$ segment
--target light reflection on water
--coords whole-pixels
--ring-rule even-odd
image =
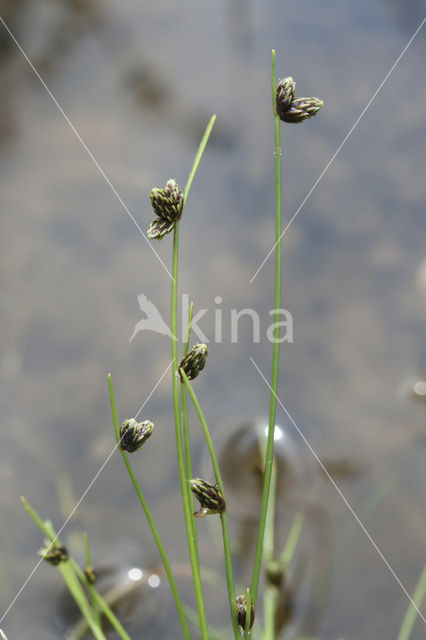
[[[280,75],[294,74],[300,92],[322,96],[327,106],[312,123],[283,130],[286,219],[290,219],[422,18],[422,4],[390,2],[319,6],[312,2],[286,8],[282,3],[205,5],[190,2],[179,7],[128,0],[120,4],[77,1],[54,3],[4,2],[1,12],[143,229],[151,221],[148,190],[173,176],[183,185],[201,132],[212,112],[217,112],[217,127],[198,174],[182,224],[181,261],[182,290],[209,312],[199,325],[213,337],[213,299],[220,294],[224,319],[232,308],[254,307],[267,324],[272,297],[273,262],[269,260],[252,286],[248,282],[272,245],[272,138],[268,73],[271,47],[277,48]],[[170,281],[4,31],[0,30],[2,89],[0,100],[2,227],[0,308],[2,312],[1,395],[3,422],[0,465],[2,517],[0,567],[0,601],[7,606],[35,563],[41,538],[19,507],[18,495],[24,492],[45,517],[62,522],[113,447],[105,375],[112,370],[121,415],[134,415],[169,363],[169,347],[162,336],[144,334],[127,343],[138,316],[137,293],[144,292],[167,318]],[[426,554],[424,542],[424,405],[417,390],[424,381],[417,359],[425,332],[424,253],[424,145],[419,132],[424,129],[423,39],[418,37],[286,234],[284,299],[295,320],[295,343],[283,347],[279,396],[292,414],[310,417],[298,426],[309,431],[309,423],[323,425],[324,439],[317,443],[322,456],[361,464],[362,472],[338,480],[355,509],[362,507],[377,488],[397,475],[400,483],[369,518],[367,526],[410,592]],[[323,637],[393,637],[406,608],[405,598],[361,533],[334,571],[320,629]],[[225,323],[223,344],[211,346],[208,367],[196,387],[211,423],[219,434],[224,406],[267,407],[268,393],[247,357],[251,354],[264,372],[270,371],[270,346],[262,334],[261,344],[252,344],[249,324],[242,326],[240,343],[232,346]],[[93,543],[101,548],[123,539],[140,542],[152,549],[119,459],[113,459],[73,518],[73,544],[79,552],[77,531],[88,530]],[[159,428],[139,469],[168,547],[177,560],[184,552],[184,539],[167,525],[170,514],[179,521],[169,388],[164,381],[145,409]],[[45,605],[45,591],[57,584],[54,572],[42,566],[8,616],[9,638],[49,634],[52,613]],[[323,478],[317,506],[324,510],[328,540],[350,526],[352,518]],[[297,471],[307,480],[313,468],[308,452],[298,449]],[[156,246],[162,259],[170,265],[170,241]],[[195,449],[201,457],[201,439],[194,421]],[[398,393],[413,379],[412,393]]]

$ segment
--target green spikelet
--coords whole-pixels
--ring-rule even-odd
[[[205,366],[208,353],[208,349],[206,345],[202,343],[195,345],[182,360],[178,368],[183,370],[189,380],[194,379],[198,376],[200,372]],[[182,375],[181,380],[182,382]]]
[[[281,117],[289,108],[291,104],[295,97],[295,83],[292,77],[288,77],[284,79],[279,81],[277,85],[276,92],[276,106],[277,114]]]
[[[152,221],[147,231],[148,238],[161,240],[165,235],[172,231],[175,225],[175,222],[170,222],[162,218],[158,217]]]
[[[174,180],[170,179],[167,183],[165,188],[153,188],[150,193],[150,197],[152,206],[156,215],[161,218],[170,222],[174,222],[180,218],[183,206],[183,195],[180,188]]]
[[[133,419],[126,419],[122,424],[120,428],[120,437],[119,448],[130,453],[140,449],[142,446],[151,435],[154,427],[154,423],[148,420],[140,423]]]
[[[304,97],[302,98],[297,98],[293,100],[289,108],[283,113],[278,115],[282,121],[290,123],[299,123],[316,115],[323,105],[323,101],[315,97]]]
[[[225,511],[225,501],[223,496],[216,485],[214,485],[200,478],[195,478],[190,480],[190,486],[192,491],[199,501],[201,509],[193,514],[194,517],[200,518],[210,514],[221,513]]]

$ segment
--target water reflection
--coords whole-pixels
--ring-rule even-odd
[[[141,629],[149,629],[150,637],[164,638],[168,637],[168,631],[174,623],[175,607],[163,568],[134,565],[130,557],[137,558],[140,554],[135,550],[131,554],[128,544],[121,552],[108,550],[108,558],[95,558],[96,574],[96,585],[98,590],[130,634],[139,633]],[[55,607],[55,622],[62,638],[64,634],[69,640],[92,637],[86,624],[68,591],[64,590]],[[116,632],[105,623],[105,632],[108,638],[116,638]],[[187,576],[189,572],[177,567],[176,575],[179,580],[180,572]]]
[[[263,483],[263,452],[268,426],[267,418],[253,415],[233,421],[223,421],[220,425],[220,429],[215,431],[215,444],[226,490],[228,511],[231,518],[258,517]],[[286,509],[297,510],[303,502],[307,501],[314,490],[316,464],[312,457],[304,453],[293,427],[288,419],[282,418],[280,423],[276,425],[274,434],[277,470],[277,510]],[[212,471],[207,450],[204,456],[204,473],[208,478]]]
[[[304,515],[304,532],[300,549],[294,564],[277,586],[279,594],[275,626],[278,634],[284,631],[291,634],[308,636],[316,634],[319,630],[328,605],[334,556],[334,533],[331,515],[321,496],[324,479],[321,468],[296,431],[294,426],[284,414],[279,416],[274,435],[277,473],[276,482],[276,518],[275,522],[276,552],[280,556],[289,532],[289,525],[297,512]],[[265,416],[256,417],[256,411],[249,412],[246,407],[247,418],[222,420],[219,428],[215,433],[215,443],[226,493],[227,510],[238,540],[239,562],[236,566],[240,573],[239,578],[243,583],[251,580],[248,559],[253,556],[257,533],[268,422]],[[357,478],[359,470],[356,461],[334,459],[328,463],[325,446],[326,434],[322,433],[311,424],[305,422],[305,436],[313,447],[321,451],[327,470],[340,480]],[[205,449],[203,471],[207,478],[211,468],[208,451]]]

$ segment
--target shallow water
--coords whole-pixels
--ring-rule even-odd
[[[273,301],[273,258],[269,259],[251,285],[251,279],[273,244],[273,137],[269,82],[271,48],[277,49],[279,76],[294,75],[299,95],[319,95],[327,104],[318,116],[301,127],[282,127],[286,221],[292,218],[420,23],[426,10],[423,2],[300,3],[287,6],[281,2],[181,3],[70,1],[2,1],[2,15],[142,230],[152,221],[148,192],[172,176],[183,186],[204,127],[212,113],[218,113],[215,130],[197,176],[181,226],[181,290],[207,312],[199,326],[212,342],[206,370],[196,387],[214,433],[236,413],[264,415],[269,391],[249,359],[250,355],[269,378],[271,347],[265,336]],[[43,539],[19,505],[20,493],[59,528],[114,446],[105,374],[112,372],[120,415],[124,418],[136,413],[170,362],[168,338],[144,331],[128,342],[140,315],[136,294],[144,292],[167,319],[170,279],[4,28],[0,28],[0,143],[2,219],[0,263],[2,429],[0,435],[1,518],[0,539],[0,604],[5,611],[33,568]],[[297,216],[285,236],[284,302],[294,319],[294,343],[283,345],[278,396],[320,457],[334,463],[333,477],[357,513],[365,514],[367,529],[408,591],[412,592],[426,558],[424,468],[426,407],[413,386],[424,378],[425,285],[424,76],[425,37],[419,33]],[[320,638],[354,640],[396,637],[408,600],[328,479],[323,477],[315,489],[318,528],[307,528],[300,547],[308,558],[308,574],[295,604],[294,619]],[[158,560],[119,457],[113,456],[64,530],[64,542],[82,557],[81,531],[87,531],[99,558],[115,548],[139,545],[148,567]],[[142,413],[157,423],[147,454],[133,459],[173,561],[180,561],[185,549],[183,523],[179,507],[169,376],[157,388]],[[10,640],[64,637],[55,623],[56,572],[44,565],[37,570],[1,624]],[[238,343],[231,343],[230,309],[256,309],[261,319],[260,343],[254,343],[249,318],[241,319]],[[313,606],[310,590],[314,574],[329,580],[320,608]],[[216,525],[202,520],[200,546],[214,569],[209,532]],[[202,440],[194,419],[195,473],[202,473]],[[170,269],[171,242],[169,237],[154,247]],[[214,345],[214,314],[222,309],[223,342]],[[312,470],[312,453],[298,441],[302,464]],[[411,636],[415,640],[425,637],[421,620]],[[293,516],[290,509],[282,525],[284,536]],[[364,509],[371,496],[378,496],[374,510]]]

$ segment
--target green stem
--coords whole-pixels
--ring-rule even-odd
[[[235,592],[232,565],[231,550],[227,516],[225,510],[220,516],[221,521],[227,584],[230,608],[231,617],[235,638],[240,640],[241,636],[236,614]],[[183,369],[180,370],[183,380],[196,410],[204,435],[209,451],[214,471],[217,484],[221,493],[225,498],[225,493],[218,463],[210,433],[203,413],[195,393]]]
[[[185,385],[181,384],[181,398],[183,427],[183,437],[185,457],[186,478],[187,482],[192,478],[192,466],[190,440],[189,425],[188,411],[187,394]],[[193,304],[192,302],[189,308],[187,333],[183,351],[183,358],[187,355],[189,348],[189,344],[193,312]],[[197,549],[197,555],[198,553],[198,548],[196,524],[195,519],[191,517],[191,522],[193,531],[193,535]],[[191,514],[194,510],[194,501],[192,492],[188,492],[188,498]]]
[[[85,549],[86,561],[86,568],[91,571],[93,571],[93,568],[91,560],[91,554],[89,541],[88,536],[86,532],[84,532],[83,537]],[[96,600],[91,593],[92,607],[97,623],[100,624],[100,617],[98,608],[96,604]],[[84,580],[87,584],[90,584],[85,575],[84,572],[80,572],[83,576]],[[80,569],[77,564],[76,565],[77,568]]]
[[[228,640],[228,635],[227,637],[226,632],[216,629],[209,625],[209,640]],[[197,630],[199,629],[198,622],[198,617],[195,611],[189,606],[185,605],[185,612],[188,619]]]
[[[75,574],[69,560],[59,563],[58,568],[70,593],[74,599],[96,640],[107,640],[95,618],[89,602],[84,592],[82,587]],[[52,543],[60,544],[58,537],[51,524],[46,522],[43,522],[39,516],[24,497],[22,495],[21,500],[26,510],[30,515],[38,526]]]
[[[272,468],[274,456],[274,433],[276,421],[276,410],[279,364],[280,338],[280,329],[279,324],[280,320],[281,294],[281,270],[282,262],[281,241],[282,225],[281,202],[281,161],[280,138],[280,121],[276,111],[275,103],[276,83],[276,70],[275,66],[276,58],[275,50],[272,55],[271,79],[272,97],[275,131],[275,237],[276,241],[275,250],[275,291],[274,336],[270,404],[268,433],[262,498],[259,527],[254,563],[251,592],[253,600],[256,607],[263,550],[263,545],[271,481]]]
[[[183,422],[183,434],[185,455],[186,475],[187,482],[192,478],[192,468],[190,442],[189,426],[187,402],[186,389],[184,385],[181,385],[181,398]],[[188,325],[186,339],[184,344],[183,355],[184,358],[188,353],[192,319],[193,313],[193,303],[191,303],[188,316]],[[192,519],[194,526],[196,520]]]
[[[92,568],[91,555],[90,546],[88,536],[86,532],[84,532],[83,535],[84,545],[85,547],[86,565],[88,568]]]
[[[84,573],[72,557],[70,559],[71,566],[78,577],[86,586],[89,592],[93,602],[95,602],[97,607],[101,610],[119,635],[124,640],[131,640],[131,639],[109,606],[95,588],[88,580]]]
[[[199,616],[200,629],[203,640],[208,640],[208,633],[202,588],[200,567],[193,527],[188,491],[188,485],[186,480],[184,454],[180,415],[179,394],[179,379],[177,369],[178,363],[177,342],[176,338],[177,334],[177,288],[178,266],[179,222],[177,222],[174,229],[172,283],[171,323],[172,341],[172,367],[173,401],[176,444],[179,474],[189,554],[192,572],[194,590]]]
[[[251,619],[251,597],[250,590],[247,586],[246,593],[246,615],[244,633],[244,640],[248,640],[251,634],[250,635]]]
[[[294,518],[292,526],[284,548],[280,559],[280,563],[285,571],[286,571],[292,559],[301,534],[302,529],[304,521],[304,513],[297,513]]]
[[[286,577],[287,569],[291,562],[295,552],[301,533],[304,520],[304,514],[298,513],[294,518],[292,526],[278,564]],[[275,636],[275,619],[279,593],[276,587],[267,584],[265,592],[264,609],[265,626],[262,640],[274,640]],[[271,505],[268,511],[268,517],[265,538],[265,560],[267,561],[270,548],[267,541],[268,535],[269,518],[272,512]],[[274,463],[272,482],[270,503],[275,499],[276,478],[274,478],[276,471],[276,467]]]
[[[183,206],[185,206],[188,197],[191,189],[194,178],[198,169],[199,164],[203,154],[212,130],[216,119],[216,115],[213,115],[210,120],[207,126],[202,139],[199,146],[197,153],[184,190],[184,201]]]
[[[184,635],[187,640],[190,640],[190,632],[186,620],[182,604],[168,558],[158,531],[146,501],[127,456],[126,452],[121,451],[122,457],[128,473],[136,492],[152,533],[162,560],[169,582],[183,630]],[[119,426],[118,421],[111,375],[109,373],[108,378],[110,400],[115,434],[117,445],[120,440]]]
[[[276,465],[274,461],[272,469],[271,488],[270,493],[269,506],[267,515],[265,531],[263,556],[266,564],[274,559],[275,543],[274,545],[275,511],[276,483]],[[278,595],[277,588],[273,585],[268,583],[265,588],[264,599],[264,627],[263,640],[273,640],[275,632],[275,615]]]
[[[62,562],[57,566],[70,592],[73,597],[92,632],[96,640],[107,640],[100,626],[96,622],[92,610],[79,581],[76,576],[72,567],[68,561],[66,562]]]
[[[397,640],[408,640],[411,634],[417,615],[417,611],[416,607],[419,608],[424,600],[426,593],[426,564],[423,569],[413,595],[412,601],[410,604],[405,615]]]
[[[179,398],[179,379],[178,370],[177,319],[178,265],[179,237],[179,221],[177,221],[174,228],[173,243],[171,302],[171,328],[172,338],[171,342],[172,360],[172,380],[175,432],[179,474],[189,553],[192,571],[194,589],[199,616],[201,634],[203,640],[208,640],[208,633],[202,589],[199,560],[191,513],[188,483],[186,481]],[[215,121],[214,115],[209,122],[200,144],[184,190],[183,208],[185,207],[195,175]]]

